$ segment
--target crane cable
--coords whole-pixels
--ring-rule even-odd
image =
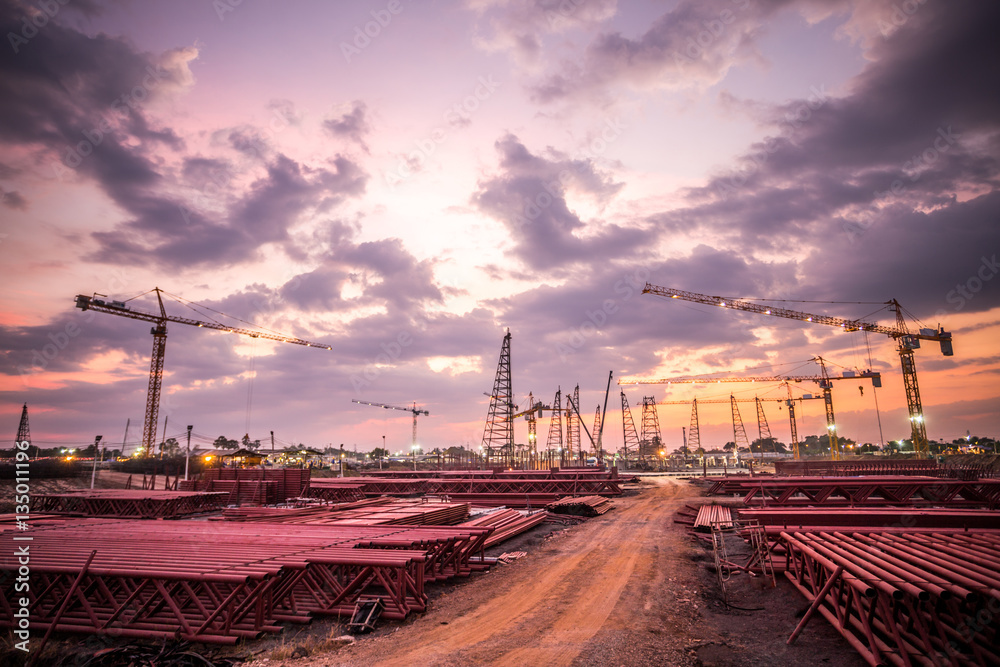
[[[256,337],[251,337],[251,348],[249,366],[249,380],[246,409],[245,432],[248,436],[249,432],[252,409],[252,402],[255,374],[255,359]]]
[[[884,448],[884,439],[880,414],[877,396],[877,387],[875,387],[873,382],[872,392],[874,397],[874,401],[875,405],[880,437],[880,449]],[[868,368],[871,369],[873,365],[871,347],[870,342],[869,333],[866,329],[864,332],[864,337],[868,355]]]

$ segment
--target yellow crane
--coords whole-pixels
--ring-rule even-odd
[[[755,303],[746,299],[735,299],[684,291],[646,283],[643,292],[666,298],[683,300],[730,309],[833,326],[849,332],[862,331],[883,334],[895,340],[900,359],[911,428],[911,439],[918,458],[926,458],[929,452],[926,429],[913,354],[923,340],[939,342],[943,356],[953,356],[952,334],[941,329],[921,329],[916,333],[910,332],[905,320],[902,307],[896,299],[885,302],[889,311],[895,313],[896,323],[894,327],[863,321],[810,313]]]
[[[239,328],[218,323],[167,315],[161,295],[162,290],[156,286],[152,291],[156,293],[160,314],[145,312],[131,308],[126,302],[106,299],[105,295],[76,295],[75,306],[84,311],[89,310],[152,323],[153,346],[144,422],[142,445],[145,456],[149,456],[154,444],[158,419],[159,403],[165,356],[165,347],[167,335],[167,322],[172,322],[248,336],[327,350],[332,350],[330,346],[276,333],[270,334],[261,331]]]

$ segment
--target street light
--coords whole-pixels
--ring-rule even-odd
[[[185,473],[184,480],[187,481],[188,479],[189,466],[190,452],[190,443],[193,425],[187,425],[187,447],[185,463]]]
[[[97,456],[98,446],[102,439],[103,435],[97,435],[95,439],[94,448],[94,462],[92,472],[91,489],[93,489],[95,482],[96,474]]]
[[[417,445],[413,445],[411,446],[413,462],[413,468],[415,472],[417,470],[416,461],[416,452],[418,447]]]

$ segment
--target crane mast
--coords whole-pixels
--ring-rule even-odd
[[[402,407],[378,403],[373,403],[351,399],[354,403],[387,409],[399,410],[409,412],[413,414],[412,427],[412,436],[411,449],[415,452],[417,445],[417,417],[422,414],[429,416],[429,411],[417,408],[415,401],[412,407]]]
[[[79,295],[75,296],[75,306],[84,311],[91,310],[152,323],[153,346],[150,365],[150,371],[144,420],[142,445],[145,456],[149,456],[155,443],[164,364],[167,333],[167,322],[172,322],[254,337],[331,350],[330,346],[311,342],[298,338],[233,327],[214,322],[209,322],[169,315],[166,313],[161,294],[162,290],[158,287],[153,290],[156,294],[159,308],[159,314],[145,312],[133,309],[122,301],[107,301],[94,296]]]
[[[796,419],[794,407],[795,402],[807,400],[820,400],[822,396],[800,397],[791,396],[791,384],[786,384],[788,391],[789,399],[772,399],[766,398],[742,399],[704,399],[700,400],[696,398],[690,401],[684,400],[662,400],[659,405],[685,405],[690,402],[692,406],[691,424],[690,428],[691,438],[691,443],[698,446],[699,438],[698,415],[697,407],[699,402],[707,404],[730,404],[735,400],[735,402],[753,402],[760,403],[773,401],[786,404],[789,409],[789,417],[791,437],[794,458],[798,460],[800,458]]]
[[[936,330],[922,329],[917,333],[911,333],[906,325],[900,304],[896,299],[885,302],[888,307],[896,316],[896,327],[886,326],[857,319],[848,319],[810,313],[754,303],[743,299],[734,299],[679,290],[646,283],[643,292],[666,298],[678,299],[726,308],[838,327],[845,331],[863,331],[884,334],[896,341],[902,370],[911,430],[911,439],[918,458],[926,458],[929,449],[913,354],[913,350],[919,347],[921,340],[938,341],[944,356],[953,356],[952,334],[940,327]]]

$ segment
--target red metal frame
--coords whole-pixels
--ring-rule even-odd
[[[929,532],[826,532],[781,531],[779,540],[785,554],[785,576],[870,664],[929,664],[977,665],[1000,664],[997,640],[1000,635],[1000,587],[995,574],[1000,565],[1000,532],[940,530]],[[928,544],[951,545],[949,558],[940,557],[936,549],[923,548]],[[969,569],[968,560],[981,558],[982,565]]]

